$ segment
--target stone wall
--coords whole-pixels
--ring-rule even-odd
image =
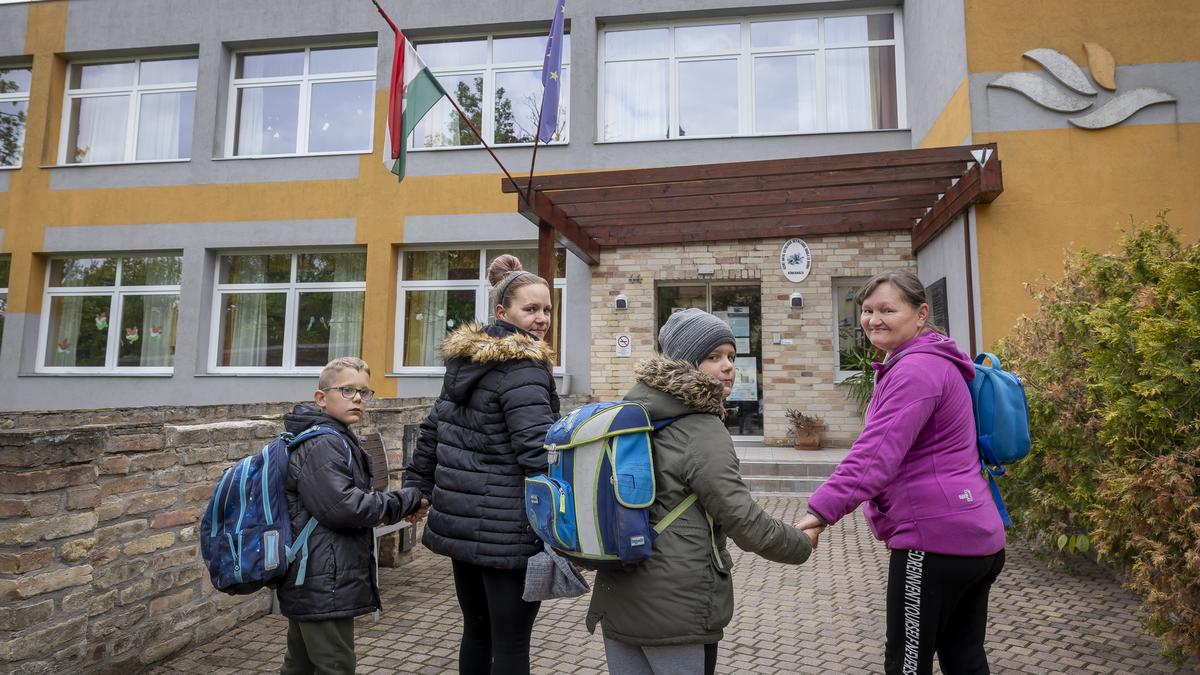
[[[812,255],[812,271],[806,280],[798,284],[788,281],[780,271],[779,258],[784,239],[699,243],[679,245],[626,247],[603,254],[592,275],[592,394],[602,400],[621,397],[634,382],[633,365],[654,353],[656,286],[664,282],[709,281],[714,282],[743,281],[760,284],[761,294],[764,418],[764,443],[788,444],[785,408],[797,408],[825,419],[824,446],[848,447],[862,430],[862,417],[836,381],[832,280],[844,277],[869,277],[886,269],[915,268],[909,232],[881,232],[858,234],[805,237]],[[613,341],[619,333],[632,334],[632,357],[617,357]],[[799,290],[806,301],[803,310],[788,309],[789,296]],[[628,310],[615,310],[612,299],[620,292],[628,298]],[[696,273],[700,266],[714,268],[713,277],[701,280]],[[772,344],[772,333],[778,333],[793,344]]]
[[[291,404],[262,405],[27,413],[8,418],[10,427],[0,432],[0,672],[25,673],[93,672],[130,673],[188,647],[212,639],[241,622],[269,612],[272,598],[267,591],[245,596],[229,596],[213,591],[197,549],[197,530],[204,507],[225,467],[256,450],[282,429],[280,416]],[[430,405],[427,399],[376,401],[359,431],[381,433],[388,449],[393,486],[402,468],[404,426],[420,422]],[[16,421],[40,423],[36,428],[19,428]],[[583,401],[572,398],[562,403],[566,409]],[[103,424],[77,424],[89,420],[104,420]]]

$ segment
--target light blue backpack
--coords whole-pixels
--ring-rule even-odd
[[[1026,394],[1020,379],[1014,374],[1003,369],[1000,359],[996,355],[984,352],[974,358],[976,376],[968,384],[972,400],[981,460],[995,502],[1005,525],[1010,527],[1012,522],[1000,493],[996,478],[1005,474],[1005,466],[1021,460],[1029,454],[1031,445]],[[982,365],[986,360],[990,360],[991,366]]]
[[[589,569],[629,567],[651,556],[654,538],[697,500],[695,494],[688,497],[659,522],[651,526],[648,513],[655,497],[655,487],[652,442],[653,433],[671,424],[676,418],[652,422],[646,409],[640,403],[626,401],[590,403],[569,413],[550,428],[545,443],[549,465],[548,473],[525,479],[525,507],[528,520],[538,537],[561,555]]]

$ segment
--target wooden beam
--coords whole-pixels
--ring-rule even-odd
[[[904,167],[866,169],[851,171],[836,171],[728,179],[701,180],[687,182],[559,191],[547,193],[555,204],[562,205],[586,202],[655,198],[801,189],[807,188],[847,186],[865,186],[875,184],[958,178],[962,173],[965,165],[956,162]]]
[[[972,165],[958,182],[950,188],[928,213],[921,217],[913,228],[913,253],[917,253],[942,231],[951,224],[958,215],[978,199],[980,193],[981,171],[979,165]]]
[[[600,245],[606,247],[645,245],[657,245],[705,241],[721,241],[747,239],[779,238],[884,231],[909,231],[912,226],[912,220],[899,220],[874,223],[855,223],[831,225],[809,225],[796,223],[790,224],[767,219],[760,223],[739,222],[736,227],[718,221],[677,228],[640,228],[636,230],[621,228],[611,233],[598,233],[597,240]]]
[[[877,184],[734,193],[677,197],[649,198],[595,202],[557,204],[570,217],[640,213],[780,204],[811,204],[840,203],[850,200],[867,200],[891,197],[909,197],[924,198],[930,206],[950,185],[949,178]]]
[[[559,242],[589,265],[598,265],[600,252],[599,245],[559,208],[554,205],[543,193],[534,191],[531,207],[538,220],[539,228],[539,238],[541,229],[543,223],[548,224],[559,237]]]
[[[671,183],[700,180],[724,179],[837,171],[904,167],[951,162],[965,163],[973,161],[970,151],[985,148],[995,149],[995,144],[892,151],[714,164],[535,176],[532,187],[536,190],[557,190]],[[501,187],[505,193],[516,192],[510,183],[502,182]]]
[[[981,178],[980,192],[978,201],[984,203],[990,203],[1000,195],[1003,191],[1002,168],[1000,160],[994,156],[983,167]]]
[[[871,222],[883,220],[891,221],[901,219],[915,220],[925,214],[932,202],[928,201],[914,205],[887,205],[883,204],[810,207],[768,206],[668,212],[664,213],[630,214],[575,219],[589,235],[600,227],[672,227],[683,224],[716,220],[733,223],[745,220],[755,220],[768,217],[776,217],[804,223],[846,223],[858,221]]]

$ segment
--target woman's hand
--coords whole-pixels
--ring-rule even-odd
[[[813,550],[817,549],[819,535],[828,527],[820,521],[817,517],[810,513],[804,516],[800,521],[794,523],[794,527],[801,530],[810,537]]]

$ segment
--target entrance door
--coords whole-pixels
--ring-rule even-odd
[[[761,328],[761,294],[759,286],[734,283],[701,283],[661,284],[657,290],[657,332],[673,312],[693,307],[705,310],[726,321],[732,329],[737,343],[737,372],[733,389],[726,401],[726,425],[732,435],[742,440],[760,440],[763,434]]]

